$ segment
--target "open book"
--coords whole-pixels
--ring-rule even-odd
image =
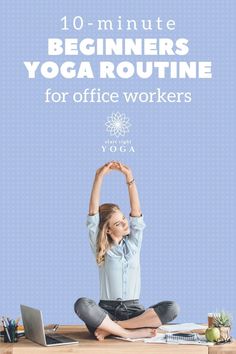
[[[208,342],[205,337],[204,335],[200,335],[196,333],[170,333],[164,334],[158,333],[155,337],[149,338],[134,338],[136,339],[120,337],[112,336],[114,338],[121,340],[133,342],[141,341],[146,343],[167,344],[179,344],[198,345],[202,345],[211,346],[215,344],[212,342]]]
[[[146,343],[155,343],[176,344],[188,344],[195,345],[193,344],[200,345],[213,345],[215,344],[206,340],[205,335],[200,335],[196,333],[170,333],[162,334],[158,333],[157,336],[150,338],[145,338],[144,341]]]

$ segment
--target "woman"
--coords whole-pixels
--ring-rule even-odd
[[[145,308],[139,303],[140,287],[140,251],[141,247],[143,230],[145,226],[140,206],[138,193],[135,181],[130,168],[122,163],[112,161],[99,168],[96,172],[91,194],[87,224],[89,232],[90,244],[99,268],[100,284],[100,301],[98,305],[92,300],[83,297],[78,299],[74,306],[75,312],[85,323],[90,332],[94,334],[98,340],[102,340],[110,334],[128,338],[151,337],[156,335],[156,328],[176,318],[179,311],[178,305],[172,301],[164,301],[156,304],[145,310]],[[107,203],[99,206],[100,191],[104,176],[113,170],[120,171],[125,176],[128,189],[131,209],[130,214],[130,224],[120,209],[116,204],[111,204]]]

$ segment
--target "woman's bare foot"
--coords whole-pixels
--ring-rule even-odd
[[[129,333],[128,338],[143,338],[152,337],[156,336],[157,332],[157,329],[155,328],[139,328],[141,329],[129,330],[128,331]]]
[[[105,340],[104,339],[104,338],[112,334],[107,331],[103,329],[99,328],[97,328],[95,332],[94,333],[94,334],[99,341]]]
[[[152,337],[156,336],[157,332],[157,329],[153,328],[141,328],[139,329],[131,330],[127,330],[127,335],[124,337],[133,339],[136,338],[143,338]],[[109,332],[100,328],[97,328],[94,334],[95,334],[96,338],[100,341],[104,340],[106,336],[112,335]]]

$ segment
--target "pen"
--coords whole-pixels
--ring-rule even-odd
[[[9,325],[9,318],[5,318],[3,315],[2,317],[7,326]]]
[[[12,342],[15,342],[15,337],[16,331],[15,320],[11,320],[11,332]]]
[[[9,342],[11,342],[11,337],[10,337],[8,329],[6,323],[4,319],[2,319],[3,326],[6,332]]]

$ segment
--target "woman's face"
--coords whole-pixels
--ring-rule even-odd
[[[123,237],[130,233],[130,230],[127,218],[124,215],[121,211],[117,211],[113,213],[109,220],[107,231],[107,232],[115,243],[117,244],[121,241]]]

